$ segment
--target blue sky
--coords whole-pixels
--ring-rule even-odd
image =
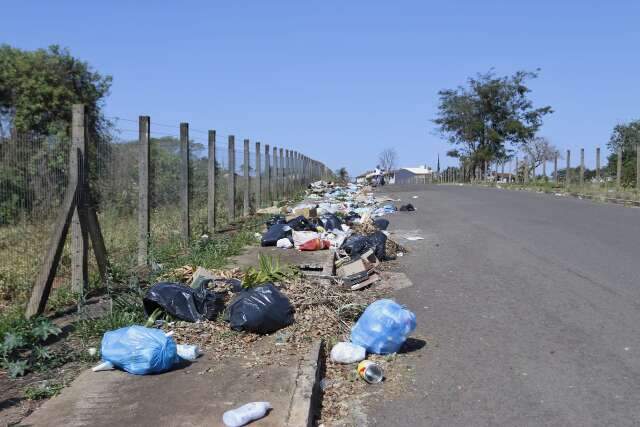
[[[106,107],[107,115],[136,119],[139,114],[150,115],[153,123],[189,122],[194,129],[211,129],[298,150],[325,162],[333,169],[344,165],[354,174],[376,164],[379,151],[392,146],[398,151],[400,166],[435,165],[438,152],[443,166],[454,161],[443,157],[449,145],[435,133],[432,121],[437,110],[437,90],[464,84],[468,76],[494,68],[499,75],[541,67],[541,76],[531,84],[536,105],[551,105],[556,112],[547,118],[541,132],[562,150],[585,148],[587,164],[594,164],[595,146],[604,147],[615,123],[640,118],[640,1],[453,1],[447,2],[409,1],[181,1],[129,2],[23,1],[3,5],[0,42],[29,50],[55,43],[70,48],[71,52],[115,79]]]

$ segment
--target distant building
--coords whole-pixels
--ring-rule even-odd
[[[400,168],[393,172],[393,181],[397,184],[409,183],[418,182],[424,182],[428,181],[432,178],[433,174],[433,170],[429,167],[425,165],[422,165],[417,167],[408,167]]]

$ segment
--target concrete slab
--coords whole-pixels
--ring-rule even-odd
[[[257,426],[282,426],[287,424],[300,367],[300,357],[291,355],[268,366],[254,365],[251,356],[233,360],[225,359],[223,363],[211,360],[206,355],[189,365],[160,375],[136,376],[119,371],[113,371],[94,373],[89,370],[84,372],[58,396],[50,400],[23,421],[22,425],[35,426],[63,425],[68,426],[104,426],[125,425],[148,426],[223,426],[222,415],[225,411],[252,401],[270,401],[274,409],[263,419],[251,424]]]
[[[313,264],[324,265],[329,258],[333,259],[333,252],[330,250],[308,251],[299,251],[295,249],[285,249],[273,247],[252,247],[242,254],[229,259],[228,266],[244,268],[251,266],[258,266],[259,254],[269,256],[275,259],[279,259],[281,264],[288,265]]]

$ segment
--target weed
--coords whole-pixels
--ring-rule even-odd
[[[58,394],[63,389],[64,385],[60,383],[47,381],[43,381],[38,385],[31,385],[24,390],[24,395],[26,399],[31,400],[38,400],[47,399],[52,397]]]
[[[259,264],[258,269],[251,267],[248,268],[245,273],[242,286],[246,288],[250,288],[267,282],[276,282],[293,277],[298,271],[289,266],[281,267],[278,259],[273,259],[272,257],[259,254]]]

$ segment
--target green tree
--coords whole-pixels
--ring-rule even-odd
[[[468,86],[439,91],[440,103],[437,117],[434,121],[440,133],[457,147],[446,154],[452,157],[457,157],[469,165],[468,171],[473,171],[476,166],[484,167],[484,161],[505,161],[511,153],[510,144],[516,148],[525,146],[531,141],[542,124],[543,116],[553,112],[550,106],[535,108],[528,96],[531,91],[526,85],[526,81],[537,77],[537,72],[520,71],[511,76],[499,77],[492,71],[468,79]]]
[[[347,170],[345,167],[341,167],[335,171],[335,174],[339,182],[345,183],[349,181],[349,175]]]
[[[90,137],[101,139],[107,136],[110,124],[102,113],[103,102],[111,87],[112,78],[94,71],[88,63],[72,56],[68,50],[55,45],[33,51],[27,51],[0,44],[0,136],[7,135],[10,128],[15,127],[18,132],[32,132],[40,134],[68,133],[71,120],[71,106],[75,103],[86,104],[89,132]]]
[[[607,173],[611,176],[617,175],[617,154],[618,148],[622,148],[622,175],[621,179],[622,185],[627,186],[634,185],[636,181],[636,166],[637,148],[640,143],[640,120],[636,120],[625,124],[619,124],[615,126],[607,146],[610,151],[608,158]]]

